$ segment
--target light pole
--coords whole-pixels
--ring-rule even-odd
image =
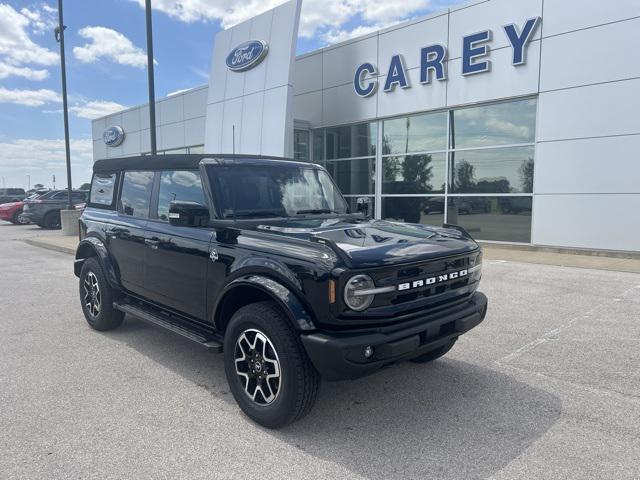
[[[63,21],[63,11],[62,0],[58,0],[58,12],[59,24],[55,31],[55,36],[56,40],[60,45],[61,75],[62,85],[63,108],[65,143],[66,163],[68,190],[68,196],[67,209],[72,210],[72,201],[71,197],[72,185],[71,173],[70,154],[68,114],[66,78],[65,51],[64,42],[64,32],[65,28]]]
[[[31,175],[27,174],[28,186],[27,190],[28,192],[31,188],[30,187],[30,176]]]
[[[152,25],[152,19],[151,0],[145,0],[146,26],[147,46],[148,80],[149,104],[150,139],[151,154],[155,155],[157,152],[156,138],[155,103],[154,74],[153,42]]]

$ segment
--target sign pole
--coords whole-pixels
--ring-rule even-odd
[[[61,75],[62,87],[63,109],[65,144],[66,164],[68,198],[67,205],[68,210],[72,210],[72,200],[71,196],[72,186],[70,155],[69,128],[68,121],[68,108],[67,97],[66,74],[65,52],[64,41],[64,32],[65,28],[63,21],[63,9],[62,0],[58,0],[58,10],[59,24],[55,31],[55,36],[56,40],[60,45]]]
[[[154,76],[153,42],[152,25],[152,19],[151,0],[145,0],[146,25],[147,47],[148,78],[149,104],[150,139],[151,154],[156,156],[157,150],[156,140],[155,99]]]

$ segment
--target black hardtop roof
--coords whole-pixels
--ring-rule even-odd
[[[224,161],[229,161],[234,163],[261,164],[267,164],[275,162],[284,162],[308,166],[312,164],[279,157],[263,156],[259,155],[199,154],[169,154],[167,155],[147,155],[106,159],[95,161],[93,169],[94,173],[101,173],[114,172],[124,170],[155,170],[178,169],[196,169],[202,160],[207,160],[213,162],[217,160]]]

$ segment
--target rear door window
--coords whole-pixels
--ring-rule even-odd
[[[122,190],[119,203],[119,212],[125,215],[145,219],[149,218],[150,201],[154,177],[154,172],[136,171],[129,171],[124,174],[122,185]]]
[[[162,171],[160,180],[158,204],[158,219],[162,221],[168,221],[169,207],[171,201],[186,201],[198,203],[206,206],[206,202],[199,171],[185,170],[177,170],[175,171]]]
[[[109,206],[113,204],[116,180],[117,177],[115,173],[110,174],[98,174],[94,175],[91,186],[90,203],[101,206]]]

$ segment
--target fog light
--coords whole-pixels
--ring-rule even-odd
[[[368,359],[372,357],[374,353],[374,350],[372,346],[366,346],[364,350],[364,357]]]

